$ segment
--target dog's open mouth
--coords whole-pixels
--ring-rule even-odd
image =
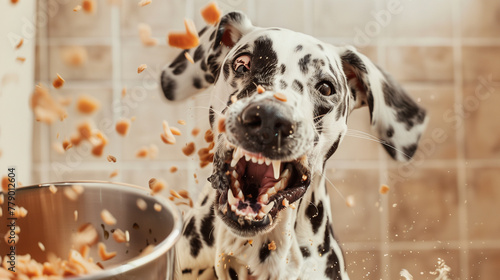
[[[248,152],[239,147],[226,153],[226,158],[219,176],[224,176],[223,185],[218,187],[217,207],[224,221],[228,223],[241,232],[256,231],[264,230],[273,224],[273,221],[280,210],[284,209],[302,197],[306,191],[310,181],[310,172],[306,166],[306,156],[295,160],[287,161],[272,160],[261,155]]]

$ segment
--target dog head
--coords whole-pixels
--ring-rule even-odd
[[[371,125],[392,158],[402,161],[410,159],[414,153],[426,123],[426,111],[419,107],[391,77],[352,47],[337,47],[327,44],[307,35],[280,28],[261,28],[253,26],[243,13],[233,12],[224,16],[216,27],[206,27],[199,32],[201,44],[195,49],[185,50],[169,65],[165,67],[161,79],[163,91],[168,100],[184,99],[211,86],[212,94],[209,117],[216,141],[212,176],[209,180],[217,191],[216,207],[218,215],[235,234],[249,236],[269,231],[275,226],[278,213],[288,205],[301,198],[307,190],[313,176],[321,174],[326,161],[336,150],[347,131],[347,121],[350,111],[368,105]],[[184,56],[184,52],[188,52],[194,57],[194,64],[189,63]]]

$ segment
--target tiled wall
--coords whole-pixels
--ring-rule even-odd
[[[334,231],[344,248],[351,279],[400,279],[399,272],[405,268],[417,279],[435,279],[431,273],[440,257],[451,267],[451,279],[495,279],[500,272],[500,222],[497,217],[500,197],[500,129],[498,109],[500,105],[500,2],[493,0],[374,0],[357,1],[339,0],[293,0],[265,1],[226,0],[218,2],[225,11],[236,9],[246,12],[255,24],[261,26],[280,26],[311,34],[333,44],[353,44],[402,83],[412,96],[428,109],[431,119],[414,162],[399,164],[390,160],[378,143],[359,137],[361,131],[370,133],[367,110],[355,111],[350,119],[351,132],[327,166],[331,199],[333,203]],[[207,95],[176,103],[168,103],[163,97],[158,83],[161,69],[176,51],[166,46],[165,36],[169,30],[182,29],[183,17],[193,18],[199,27],[203,22],[197,11],[207,2],[203,0],[154,0],[149,6],[138,8],[136,1],[122,0],[120,5],[110,5],[108,1],[97,1],[99,7],[94,15],[71,11],[75,3],[71,1],[39,1],[39,10],[46,13],[48,20],[38,25],[36,81],[48,84],[57,72],[67,80],[66,86],[56,92],[63,96],[76,97],[85,92],[101,101],[101,110],[88,118],[71,109],[67,121],[50,126],[37,123],[34,128],[34,182],[79,179],[109,180],[108,176],[115,168],[121,172],[113,180],[146,186],[150,177],[166,178],[172,188],[185,188],[194,193],[209,172],[208,168],[200,170],[194,157],[185,157],[179,150],[186,142],[195,141],[198,147],[205,145],[202,136],[194,137],[189,133],[193,127],[207,128]],[[84,147],[69,150],[61,156],[51,148],[52,143],[73,133],[75,124],[87,118],[93,119],[97,126],[106,133],[111,143],[104,152],[117,156],[118,163],[108,163],[104,157],[96,158]],[[186,119],[187,126],[176,125],[184,132],[175,146],[166,146],[159,138],[162,119],[174,123],[179,119]],[[78,68],[64,65],[60,52],[71,46],[81,46],[88,51],[88,63]],[[137,116],[127,137],[119,136],[101,121],[115,122],[118,118]],[[154,47],[143,47],[138,37],[137,23],[149,23],[160,44]],[[158,145],[159,153],[156,159],[137,159],[134,154],[142,145]],[[382,183],[392,187],[387,195],[381,195],[378,190]],[[344,201],[347,196],[353,196],[356,205],[348,207]],[[137,67],[145,62],[149,69],[137,75]],[[129,91],[123,100],[121,91],[125,85]],[[168,171],[174,164],[180,170],[173,174]],[[195,172],[200,182],[196,183]]]

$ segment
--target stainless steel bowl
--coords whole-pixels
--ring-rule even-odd
[[[174,243],[179,239],[182,228],[182,218],[178,209],[169,201],[161,197],[151,196],[146,189],[130,185],[93,181],[76,181],[72,182],[52,183],[58,188],[55,194],[49,190],[49,184],[30,186],[17,189],[15,200],[17,205],[24,207],[28,210],[28,216],[16,220],[21,229],[19,236],[19,242],[16,247],[18,255],[28,254],[40,263],[46,261],[47,253],[52,252],[62,259],[66,259],[72,246],[72,236],[82,224],[91,223],[98,231],[100,241],[105,243],[108,251],[116,251],[117,255],[113,259],[101,262],[106,269],[98,273],[80,277],[77,279],[174,279],[175,259]],[[128,230],[130,234],[130,241],[128,245],[115,242],[111,235],[111,230],[118,228],[124,231]],[[75,202],[71,200],[64,194],[64,188],[70,188],[74,185],[81,185],[85,189]],[[112,226],[106,225],[101,219],[100,214],[103,209],[107,209],[117,219],[117,224]],[[155,245],[153,252],[139,258],[140,252],[150,244]],[[139,209],[136,203],[138,198],[145,200],[148,206],[145,211]],[[2,226],[6,229],[7,208],[4,202],[3,209]],[[96,248],[92,248],[90,256],[95,260],[100,260]],[[156,202],[162,206],[162,210],[158,213],[153,206]],[[45,245],[45,252],[39,248],[38,241]],[[78,218],[75,222],[74,211],[78,210]]]

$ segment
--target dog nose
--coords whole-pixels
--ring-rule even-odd
[[[247,106],[240,114],[240,120],[242,128],[249,139],[257,139],[260,143],[265,145],[280,146],[285,138],[291,136],[296,128],[296,124],[293,120],[292,110],[287,106],[285,106],[277,101],[271,100],[264,100],[257,103],[253,103]]]

